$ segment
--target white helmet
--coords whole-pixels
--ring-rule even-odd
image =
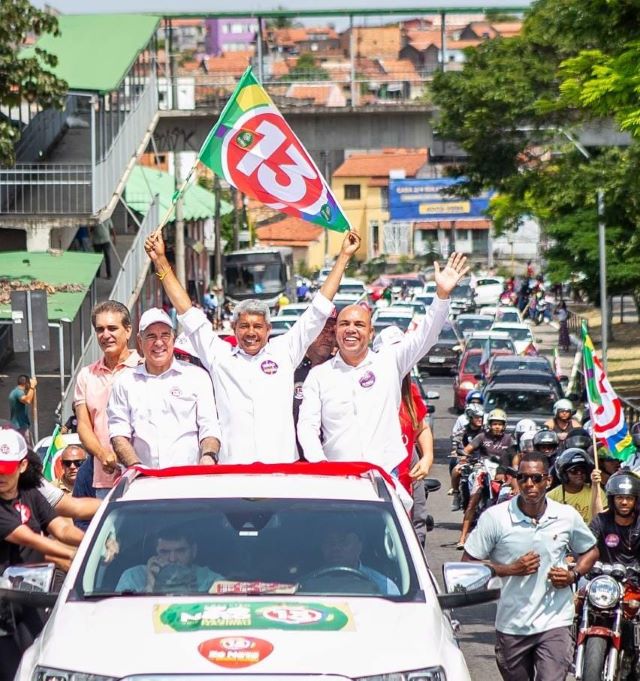
[[[555,402],[553,406],[553,410],[554,416],[557,416],[558,412],[562,410],[569,410],[573,415],[574,411],[573,406],[570,400],[566,399],[560,399]]]
[[[514,434],[518,437],[522,436],[526,432],[530,432],[534,433],[539,429],[536,423],[533,419],[527,418],[519,420],[514,429]]]

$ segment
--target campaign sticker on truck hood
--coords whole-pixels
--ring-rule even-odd
[[[153,611],[154,628],[156,632],[190,632],[223,629],[267,629],[324,631],[353,630],[353,616],[347,604],[341,604],[337,606],[317,603],[298,603],[266,602],[255,603],[222,601],[202,602],[165,605],[155,605]]]
[[[207,640],[198,645],[198,650],[203,657],[209,661],[220,666],[230,668],[241,668],[256,664],[273,652],[273,645],[268,641],[258,638],[239,636],[231,636]]]

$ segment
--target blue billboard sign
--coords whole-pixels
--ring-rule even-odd
[[[476,218],[484,218],[491,198],[495,192],[491,191],[484,192],[479,196],[468,199],[457,198],[442,192],[460,182],[452,178],[440,178],[436,179],[405,179],[397,180],[391,179],[389,185],[389,207],[390,219],[396,221],[413,221],[450,220]]]

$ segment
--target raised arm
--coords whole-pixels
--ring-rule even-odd
[[[360,237],[356,232],[350,231],[345,235],[340,252],[329,274],[320,289],[320,291],[328,300],[332,300],[338,290],[343,274],[350,259],[359,248],[361,241]]]
[[[165,245],[160,231],[149,236],[145,242],[145,250],[154,265],[156,273],[160,279],[166,294],[175,308],[178,314],[183,314],[192,307],[191,299],[178,280],[166,257]]]

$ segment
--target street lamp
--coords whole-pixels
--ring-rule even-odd
[[[606,277],[607,273],[605,231],[604,210],[605,206],[604,201],[604,192],[600,187],[597,192],[598,230],[599,256],[600,297],[601,305],[601,352],[605,373],[607,370],[608,364],[607,360],[608,342],[608,324],[609,314],[608,310],[607,287]],[[575,147],[583,156],[587,161],[591,161],[592,157],[585,147],[571,134],[563,128],[557,128]]]

